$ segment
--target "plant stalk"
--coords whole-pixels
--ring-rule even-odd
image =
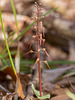
[[[39,8],[37,4],[37,35],[36,33],[37,37],[37,52],[38,50],[37,55],[37,59],[39,59],[38,64],[39,77],[39,81],[40,91],[40,98],[42,96],[42,92],[41,79],[41,74],[40,61],[40,56],[39,43]]]

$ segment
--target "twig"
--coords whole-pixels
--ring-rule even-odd
[[[74,92],[75,92],[75,89],[68,77],[66,77],[67,80]]]
[[[5,88],[0,84],[0,90],[1,88],[4,92],[12,94],[12,93]]]

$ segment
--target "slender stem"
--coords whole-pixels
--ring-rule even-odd
[[[17,37],[19,35],[19,31],[17,18],[16,13],[15,6],[13,0],[10,0],[11,2],[12,7],[15,18],[16,27]],[[17,66],[15,61],[15,67],[17,72],[19,73],[20,65],[20,49],[19,40],[18,38],[18,44],[16,57],[17,56],[19,60],[18,64],[19,63]]]
[[[13,0],[10,0],[11,2],[12,7],[15,18],[16,26],[17,34],[19,35],[18,23],[17,21],[16,12]]]
[[[68,82],[70,85],[73,91],[75,92],[75,89],[68,77],[65,78],[69,81]]]
[[[37,55],[37,59],[39,59],[38,64],[39,77],[39,81],[40,91],[40,98],[42,96],[42,92],[41,81],[41,74],[40,61],[40,57],[39,44],[39,6],[37,4],[37,51],[38,51]]]
[[[11,55],[7,41],[7,38],[6,37],[4,28],[3,23],[1,12],[1,5],[0,8],[0,17],[2,28],[5,40],[5,42],[8,53],[11,63],[13,70],[16,76],[16,72],[15,68]]]

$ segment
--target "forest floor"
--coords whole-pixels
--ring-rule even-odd
[[[45,17],[42,21],[45,29],[45,40],[46,40],[44,48],[45,47],[46,48],[48,53],[51,56],[47,57],[45,53],[41,52],[41,60],[47,60],[49,65],[51,68],[52,69],[48,69],[46,64],[42,64],[41,62],[41,69],[42,87],[42,91],[44,94],[50,94],[51,97],[48,99],[44,99],[47,100],[72,100],[67,94],[66,92],[68,88],[72,93],[75,93],[75,60],[74,62],[75,56],[74,57],[75,51],[74,49],[75,47],[74,45],[75,41],[74,31],[75,33],[75,21],[74,16],[67,15],[70,9],[70,14],[72,11],[73,15],[74,15],[73,11],[74,7],[72,5],[74,4],[71,1],[71,6],[69,10],[65,7],[70,3],[68,2],[64,3],[65,1],[64,2],[61,0],[63,2],[59,2],[57,5],[61,4],[64,5],[64,11],[60,10],[55,10],[57,11],[52,12],[50,16],[46,16],[46,20]],[[33,53],[33,54],[28,53],[29,50],[36,50],[36,46],[35,42],[34,44],[29,44],[29,40],[31,43],[31,38],[36,32],[36,30],[32,28],[35,27],[34,25],[31,27],[26,31],[27,27],[34,22],[31,20],[32,16],[36,16],[35,15],[33,12],[33,8],[35,12],[34,4],[34,0],[29,0],[27,3],[26,0],[19,1],[21,0],[14,0],[15,8],[16,6],[17,18],[18,22],[19,34],[23,32],[24,34],[21,35],[19,39],[20,61],[17,60],[16,64],[20,63],[20,72],[18,73],[18,77],[20,78],[23,89],[24,94],[25,96],[24,100],[38,100],[31,87],[30,87],[32,83],[34,83],[37,90],[39,90],[39,83],[37,66],[33,69],[34,64],[36,60],[37,55]],[[9,59],[7,51],[5,53],[6,48],[4,39],[2,27],[0,21],[0,100],[22,100],[17,93],[16,91],[15,93],[17,86],[16,77],[11,66],[10,59]],[[5,0],[5,2],[2,1],[4,0],[0,0],[1,4],[2,16],[4,28],[8,43],[9,44],[18,37],[16,33],[16,27],[14,15],[12,11],[12,8],[9,1]],[[17,55],[18,40],[17,40],[10,46],[10,51],[14,62],[15,64],[16,53]],[[48,2],[41,0],[37,1],[40,2],[42,2],[43,4],[42,8],[44,9],[43,12],[45,13],[48,11],[49,7],[47,8],[44,3],[46,3],[46,6]],[[53,8],[55,8],[56,3],[52,2],[49,3],[51,3],[50,10]],[[18,99],[14,99],[17,95]],[[69,33],[73,33],[73,37],[71,34]],[[31,49],[30,46],[30,45],[31,45]],[[73,1],[75,0],[71,0]],[[64,26],[65,24],[65,28]],[[59,26],[59,30],[58,28]]]

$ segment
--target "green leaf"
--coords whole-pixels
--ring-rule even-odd
[[[41,97],[38,96],[38,99],[46,99],[50,98],[50,94],[46,94],[48,95],[45,95]]]
[[[43,97],[43,91],[42,93],[42,97],[40,97],[40,92],[36,90],[33,84],[31,86],[34,92],[38,99],[45,99],[50,98],[50,94],[44,95]]]
[[[33,84],[31,85],[33,86],[31,86],[33,90],[37,97],[40,96],[40,92],[36,90]],[[43,93],[42,94],[43,96]]]

